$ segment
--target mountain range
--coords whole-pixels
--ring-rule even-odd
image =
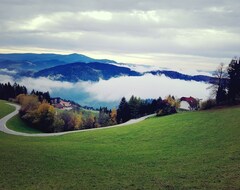
[[[47,77],[54,80],[67,81],[72,82],[76,82],[80,80],[85,81],[98,81],[101,79],[107,80],[114,77],[127,76],[141,76],[145,74],[160,75],[164,75],[172,79],[177,79],[189,81],[191,80],[199,82],[206,82],[211,83],[215,78],[203,75],[195,75],[193,76],[180,73],[175,71],[163,70],[155,70],[141,73],[133,70],[113,60],[103,59],[96,59],[80,54],[71,54],[67,55],[55,54],[43,54],[25,53],[23,54],[15,53],[13,54],[0,54],[0,74],[4,74],[4,72],[13,76],[18,77],[26,76],[29,77]]]
[[[6,68],[11,70],[15,69],[16,70],[28,70],[37,71],[51,67],[67,64],[69,63],[80,62],[88,63],[92,62],[107,63],[116,63],[115,61],[106,59],[94,59],[84,55],[80,54],[75,54],[77,53],[67,55],[55,54],[42,54],[26,53],[20,54],[22,53],[16,53],[12,54],[0,54],[0,68]]]

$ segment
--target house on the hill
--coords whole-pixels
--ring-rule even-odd
[[[51,100],[52,104],[55,108],[65,110],[69,110],[73,109],[73,107],[71,103],[72,102],[62,100],[62,99],[58,97],[56,98],[52,98]]]
[[[199,107],[199,100],[194,98],[190,96],[191,97],[184,97],[180,98],[180,107],[181,109],[190,110],[197,110]]]
[[[53,105],[61,103],[60,102],[61,98],[59,97],[54,97],[56,98],[51,98],[51,102]]]

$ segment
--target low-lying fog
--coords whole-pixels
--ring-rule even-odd
[[[151,98],[158,98],[159,96],[163,98],[170,94],[175,96],[179,98],[183,96],[190,96],[201,99],[207,99],[209,96],[209,91],[207,88],[209,84],[201,82],[191,81],[187,81],[175,79],[170,79],[164,75],[160,76],[156,76],[149,74],[143,76],[137,77],[132,77],[124,76],[107,80],[101,80],[98,82],[88,82],[80,81],[76,83],[65,82],[59,81],[54,81],[44,77],[36,78],[23,77],[23,78],[17,80],[16,82],[27,87],[30,92],[33,89],[43,91],[49,91],[52,97],[60,97],[66,99],[73,100],[77,102],[82,105],[86,105],[95,107],[104,106],[113,107],[117,106],[121,98],[124,96],[128,99],[132,95],[140,97],[144,99]],[[6,75],[0,75],[0,81],[3,83],[8,82],[8,81],[13,83],[15,81],[12,76]]]

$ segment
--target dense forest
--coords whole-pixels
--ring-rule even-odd
[[[19,84],[15,83],[12,85],[10,83],[6,83],[4,84],[0,83],[0,99],[7,100],[11,99],[16,98],[17,95],[22,94],[27,94],[27,88],[24,86],[20,86]]]

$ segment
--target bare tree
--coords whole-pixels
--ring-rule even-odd
[[[216,99],[217,105],[226,99],[226,91],[227,87],[228,75],[227,70],[225,68],[224,63],[220,63],[220,64],[216,70],[214,71],[212,75],[215,78],[211,81],[209,81],[213,84],[207,89],[211,89],[212,90],[212,94]]]

